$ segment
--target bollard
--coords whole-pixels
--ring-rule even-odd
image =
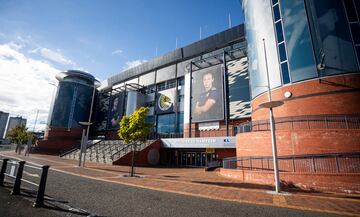
[[[42,167],[42,172],[39,186],[37,194],[36,201],[33,205],[33,207],[43,207],[44,205],[44,199],[47,176],[49,167],[50,166],[46,165]]]
[[[10,159],[3,159],[3,161],[0,173],[0,186],[4,186],[4,182],[5,174],[7,166],[7,161]]]
[[[23,172],[25,161],[19,161],[18,163],[19,165],[15,181],[12,192],[10,193],[13,195],[21,194],[20,193],[21,180],[22,178]]]

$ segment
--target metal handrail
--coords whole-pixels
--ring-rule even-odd
[[[286,130],[303,129],[360,129],[360,114],[352,114],[350,115],[309,115],[297,116],[283,117],[275,118],[275,123],[277,130],[281,130],[286,129]],[[261,131],[270,131],[270,125],[269,120],[260,120],[258,121],[252,121],[243,123],[235,127],[235,134],[238,133],[252,132]]]

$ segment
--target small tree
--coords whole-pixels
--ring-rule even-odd
[[[123,116],[123,117],[120,123],[120,129],[118,130],[118,134],[119,136],[126,144],[131,145],[132,150],[131,169],[131,177],[135,176],[134,175],[134,159],[135,151],[137,146],[142,144],[145,143],[150,132],[152,125],[151,123],[146,123],[145,121],[149,108],[142,107],[136,110],[129,116]]]
[[[17,125],[16,127],[12,128],[9,132],[7,136],[7,138],[9,138],[11,142],[16,144],[16,148],[15,152],[20,151],[20,145],[23,144],[27,143],[29,137],[34,138],[32,134],[28,132],[27,131],[27,127],[26,129],[25,125]]]

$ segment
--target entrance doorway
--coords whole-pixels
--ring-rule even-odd
[[[213,153],[214,154],[204,152],[200,152],[184,151],[180,151],[181,158],[180,159],[180,164],[181,166],[194,167],[204,167],[208,164],[206,163],[209,162],[217,160],[216,157],[217,156]]]

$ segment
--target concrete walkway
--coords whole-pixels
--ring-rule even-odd
[[[204,169],[194,168],[160,168],[136,167],[136,173],[141,178],[133,178],[123,177],[129,173],[129,167],[125,166],[114,166],[90,162],[86,162],[85,168],[77,166],[78,162],[73,160],[63,159],[57,156],[33,154],[26,157],[9,151],[7,152],[0,152],[2,158],[8,157],[15,158],[42,165],[50,165],[52,170],[83,177],[98,180],[143,188],[186,195],[244,203],[282,207],[302,210],[315,211],[352,216],[360,216],[360,195],[303,192],[291,189],[286,189],[290,194],[275,195],[271,193],[272,187],[268,186],[244,183],[223,177],[216,172],[205,172]]]

